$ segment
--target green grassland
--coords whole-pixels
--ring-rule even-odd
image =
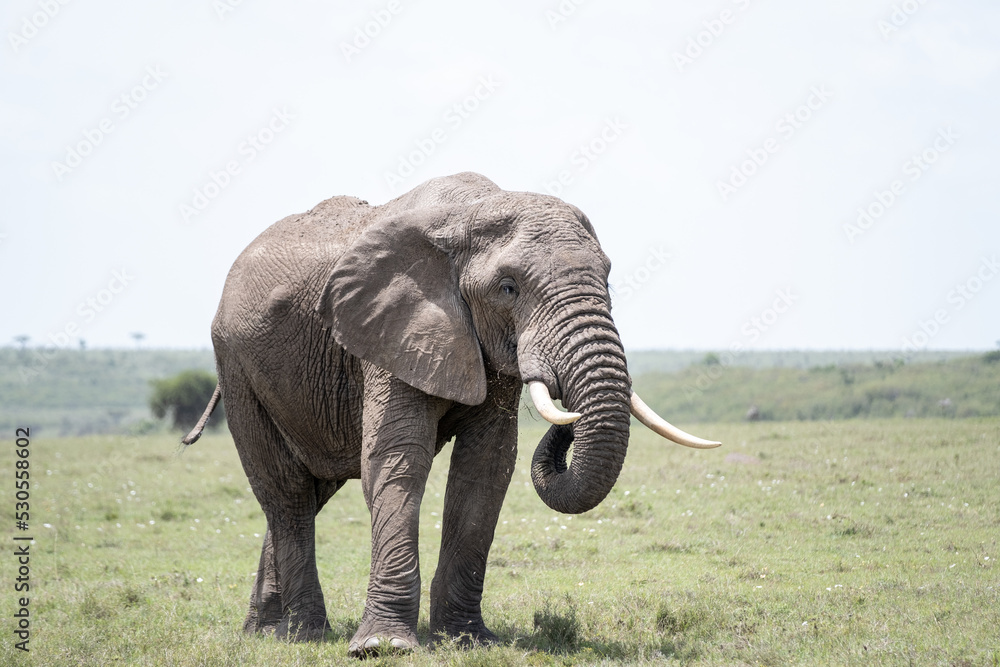
[[[597,509],[579,516],[560,515],[546,508],[534,493],[527,471],[541,425],[523,423],[519,461],[500,521],[487,572],[483,616],[505,643],[490,649],[463,650],[445,643],[402,657],[384,657],[368,664],[433,665],[694,664],[699,665],[1000,664],[1000,494],[1000,418],[680,424],[726,444],[718,450],[694,451],[663,443],[642,428],[635,428],[624,469],[613,492]],[[317,552],[332,631],[322,644],[294,645],[240,633],[266,522],[244,478],[230,437],[225,432],[208,436],[181,453],[175,435],[33,438],[31,447],[31,654],[14,650],[13,521],[9,511],[3,539],[0,665],[346,665],[348,641],[362,614],[369,562],[369,518],[356,480],[335,496],[318,519]],[[436,562],[449,448],[435,461],[421,513],[422,642],[427,643],[427,592]],[[0,469],[13,478],[13,430],[0,450]],[[14,486],[7,482],[0,499],[12,511]]]
[[[734,421],[745,418],[751,406],[755,406],[760,420],[809,420],[908,417],[980,417],[1000,415],[1000,352],[919,363],[904,363],[900,360],[865,364],[831,364],[806,368],[737,366],[718,362],[716,357],[672,373],[652,372],[637,376],[634,381],[635,388],[659,413],[678,420],[697,422]]]

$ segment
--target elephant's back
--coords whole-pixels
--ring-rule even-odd
[[[338,196],[325,200],[306,212],[289,216],[273,224],[252,241],[235,261],[228,275],[213,329],[214,336],[228,338],[242,334],[257,336],[278,320],[296,315],[312,319],[317,301],[335,264],[368,223],[372,209],[365,201],[350,196]]]

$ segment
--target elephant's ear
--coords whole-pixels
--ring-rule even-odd
[[[409,384],[427,393],[469,405],[478,405],[486,399],[485,369],[479,342],[468,306],[460,295],[457,271],[447,251],[447,239],[454,238],[457,214],[445,209],[421,209],[375,222],[362,233],[337,262],[317,306],[318,310],[339,344],[350,353],[390,372]]]

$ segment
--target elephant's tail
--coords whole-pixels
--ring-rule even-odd
[[[209,420],[221,397],[221,389],[218,383],[203,414],[195,426],[182,440],[182,444],[186,446],[191,445],[197,441],[201,436],[203,431]]]

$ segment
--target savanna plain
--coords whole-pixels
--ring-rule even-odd
[[[421,511],[422,648],[409,655],[379,657],[369,665],[565,665],[574,664],[817,665],[1000,665],[1000,493],[1000,418],[985,418],[679,424],[725,444],[717,450],[694,451],[661,442],[635,425],[625,466],[612,494],[595,510],[578,516],[557,515],[538,500],[529,478],[530,455],[544,427],[522,418],[519,458],[490,555],[483,606],[486,620],[504,644],[470,651],[427,635],[427,593],[436,563],[450,444],[435,461]],[[31,444],[31,653],[14,649],[15,557],[2,557],[4,632],[0,663],[46,665],[271,665],[358,664],[347,657],[347,644],[361,617],[369,565],[369,516],[357,481],[348,483],[318,516],[318,561],[332,630],[321,644],[290,644],[240,632],[266,523],[224,429],[182,451],[174,434],[33,438]],[[0,455],[0,468],[14,478],[14,432]],[[13,510],[14,484],[7,482],[1,498]],[[9,555],[15,532],[12,518],[4,531]]]

